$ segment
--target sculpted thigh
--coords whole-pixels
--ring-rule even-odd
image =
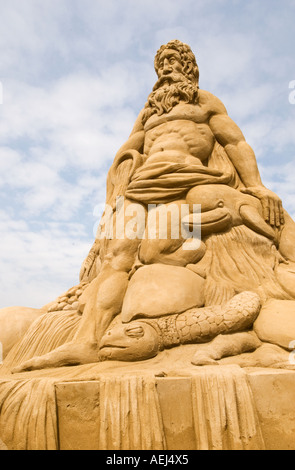
[[[141,243],[139,251],[139,259],[144,264],[149,264],[160,263],[184,267],[188,264],[198,262],[203,256],[205,252],[205,245],[200,242],[199,244],[188,246],[192,236],[192,231],[188,230],[183,222],[189,214],[189,206],[184,199],[168,204],[159,206],[149,212],[146,225],[145,236]]]

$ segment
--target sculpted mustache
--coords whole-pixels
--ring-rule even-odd
[[[173,83],[177,83],[181,82],[189,84],[190,82],[191,84],[190,80],[189,80],[181,74],[171,74],[168,76],[164,76],[160,77],[153,87],[153,91],[157,90],[159,87],[163,85],[163,83],[168,82],[169,84]]]

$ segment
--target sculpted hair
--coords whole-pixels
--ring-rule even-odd
[[[193,67],[191,72],[186,74],[187,78],[194,82],[198,82],[196,83],[199,84],[199,69],[196,60],[195,56],[190,47],[186,44],[178,40],[173,40],[164,45],[162,45],[156,54],[154,62],[154,66],[157,73],[159,68],[159,61],[160,57],[164,50],[168,49],[172,49],[177,51],[180,55],[183,67],[185,67],[188,63],[192,63]]]

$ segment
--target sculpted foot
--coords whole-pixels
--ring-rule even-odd
[[[17,373],[36,370],[40,369],[61,367],[66,366],[80,365],[85,364],[98,362],[98,347],[96,343],[68,343],[42,356],[36,357],[26,361],[12,370],[12,373]]]
[[[195,354],[193,360],[190,362],[194,365],[198,366],[211,365],[218,366],[219,364],[211,355],[209,351],[207,352],[209,353],[203,352],[199,352]]]

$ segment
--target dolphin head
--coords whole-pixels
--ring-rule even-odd
[[[190,190],[187,195],[186,201],[190,206],[190,210],[193,211],[193,204],[201,204],[202,208],[202,212],[208,212],[220,208],[226,208],[226,210],[233,213],[237,212],[240,204],[249,203],[249,196],[241,193],[237,190],[226,185],[211,184],[205,185],[197,186]]]
[[[152,325],[143,321],[132,321],[134,322],[124,324],[122,323],[118,323],[113,326],[106,332],[101,341],[99,354],[100,360],[136,361],[152,358],[157,354],[160,348],[160,344],[158,334]]]
[[[232,227],[242,225],[242,224],[247,226],[257,233],[263,235],[272,240],[276,240],[274,230],[265,221],[262,215],[262,209],[261,202],[256,198],[250,195],[242,193],[238,190],[225,185],[214,185],[210,185],[196,186],[188,192],[186,200],[190,207],[190,212],[194,212],[194,204],[201,204],[201,215],[202,235],[207,235],[228,230]]]
[[[196,186],[188,192],[186,200],[190,207],[190,213],[194,212],[194,205],[197,204],[201,205],[201,216],[202,234],[204,235],[221,232],[227,230],[235,225],[239,225],[241,221],[237,207],[237,191],[225,185],[205,185],[203,186]]]

